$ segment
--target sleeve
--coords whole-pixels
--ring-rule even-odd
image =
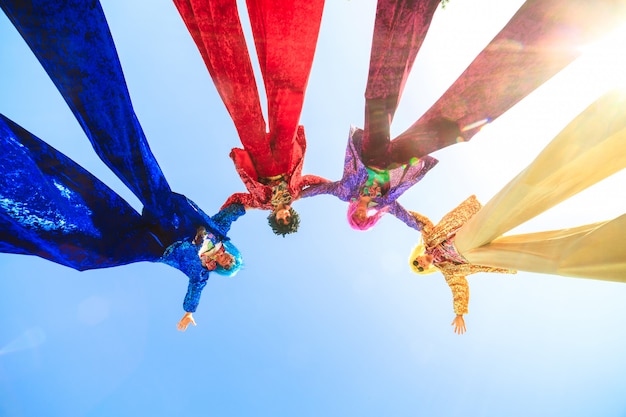
[[[186,312],[195,312],[199,304],[202,291],[206,285],[209,277],[209,271],[204,271],[194,277],[189,279],[188,289],[183,303],[183,307]]]
[[[469,286],[466,277],[463,275],[457,274],[451,271],[446,271],[442,269],[443,274],[446,281],[452,292],[453,300],[453,306],[455,314],[460,315],[468,314],[469,294]]]
[[[304,188],[310,186],[319,184],[330,183],[331,181],[325,178],[313,175],[303,175],[301,184],[302,188]]]
[[[233,203],[220,210],[220,211],[211,218],[212,220],[218,227],[223,234],[226,235],[230,229],[233,222],[246,213],[244,206],[241,204]]]
[[[401,204],[394,200],[388,207],[388,212],[403,222],[408,226],[420,232],[423,229],[424,225],[421,221],[404,208]]]
[[[429,236],[432,231],[433,227],[433,223],[428,217],[424,216],[419,213],[412,211],[408,212],[414,217],[417,224],[421,224],[422,229],[421,230],[425,241],[430,241]]]
[[[306,198],[322,194],[328,194],[333,195],[343,201],[349,201],[349,194],[346,189],[343,185],[341,181],[336,181],[334,182],[328,182],[311,185],[302,190],[299,198]]]
[[[259,208],[261,206],[257,200],[249,193],[234,193],[227,199],[225,203],[221,206],[220,210],[221,210],[233,204],[240,204],[246,207]]]

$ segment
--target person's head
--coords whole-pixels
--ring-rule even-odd
[[[348,223],[354,230],[365,231],[373,227],[381,218],[385,211],[372,208],[366,208],[368,206],[361,204],[357,201],[351,201],[348,206],[347,217]]]
[[[243,263],[241,254],[237,248],[229,241],[223,241],[222,246],[223,250],[220,250],[219,253],[214,256],[216,265],[214,272],[223,276],[233,277],[241,268]]]
[[[269,226],[271,227],[273,232],[277,235],[281,235],[284,237],[288,234],[297,232],[300,222],[299,214],[289,205],[285,205],[280,207],[279,207],[272,211],[267,218]]]
[[[432,255],[425,253],[425,249],[424,244],[420,243],[413,249],[410,255],[409,260],[409,264],[414,273],[421,274],[429,274],[438,270],[433,263]]]

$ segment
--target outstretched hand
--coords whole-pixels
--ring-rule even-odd
[[[184,332],[187,328],[189,324],[194,324],[192,325],[196,326],[196,323],[192,315],[193,314],[189,312],[188,311],[178,323],[177,328],[177,329]]]
[[[466,331],[466,327],[463,315],[457,315],[451,324],[451,325],[455,326],[454,331],[455,333],[460,335],[465,333]]]

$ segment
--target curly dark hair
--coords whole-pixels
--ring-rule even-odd
[[[298,231],[300,220],[298,213],[292,208],[289,209],[290,217],[291,215],[289,224],[285,224],[276,220],[276,212],[273,210],[267,218],[269,226],[271,227],[273,232],[277,235],[281,235],[284,237],[288,234],[294,233]]]

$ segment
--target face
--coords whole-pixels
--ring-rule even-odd
[[[290,206],[285,204],[284,208],[278,209],[276,212],[276,219],[277,223],[286,225],[290,223],[291,219]]]
[[[413,260],[414,265],[418,266],[424,269],[425,270],[429,268],[432,263],[433,257],[433,256],[428,254],[424,254],[417,257],[416,257],[414,261]],[[417,265],[415,264],[417,261]]]
[[[353,216],[356,220],[361,221],[361,222],[366,220],[367,218],[367,207],[365,206],[358,206],[355,210],[353,214]]]
[[[227,252],[222,252],[216,255],[215,256],[215,261],[222,267],[227,270],[231,269],[235,262],[235,257]]]

